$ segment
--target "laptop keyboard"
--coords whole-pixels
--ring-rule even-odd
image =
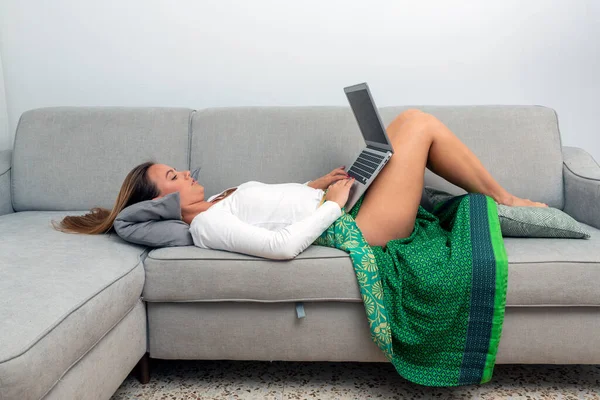
[[[355,178],[358,181],[364,184],[366,184],[376,170],[379,165],[384,158],[384,156],[382,155],[370,153],[363,151],[359,156],[348,172],[348,175]]]

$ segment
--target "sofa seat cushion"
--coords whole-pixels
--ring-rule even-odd
[[[144,262],[146,273],[146,282],[143,293],[143,300],[149,302],[232,301],[285,302],[300,300],[328,300],[351,301],[361,300],[349,255],[343,251],[337,249],[312,245],[292,260],[273,260],[226,251],[205,249],[193,246],[175,247],[166,247],[152,250]]]
[[[86,212],[19,212],[0,217],[0,318],[2,325],[0,332],[0,392],[8,398],[39,399],[53,387],[59,379],[129,312],[139,300],[144,282],[143,259],[147,251],[146,247],[128,244],[116,235],[94,235],[68,234],[54,230],[50,220],[57,221],[66,215],[82,215]]]
[[[507,305],[518,306],[541,306],[552,305],[575,306],[600,306],[600,230],[588,225],[581,223],[581,227],[591,235],[590,239],[512,238],[505,238],[504,240],[509,262],[509,277],[508,282]]]
[[[338,249],[312,245],[292,260],[271,260],[230,252],[204,249],[192,246],[153,249],[145,260],[146,278],[143,295],[145,301],[152,302],[248,301],[253,302],[338,301],[362,301],[350,257],[346,252]],[[590,240],[565,239],[504,238],[509,261],[509,274],[507,298],[507,306],[584,305],[600,305],[600,231],[592,227],[584,226],[591,234]]]

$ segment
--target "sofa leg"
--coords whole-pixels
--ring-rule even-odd
[[[135,367],[133,372],[135,376],[141,384],[147,384],[150,380],[150,360],[149,353],[145,353],[143,357],[139,361]]]

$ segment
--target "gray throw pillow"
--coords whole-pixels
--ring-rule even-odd
[[[580,238],[589,239],[590,235],[577,221],[562,211],[555,208],[529,207],[514,207],[502,205],[497,205],[498,213],[502,234],[506,237],[526,237],[549,238]],[[434,206],[449,199],[455,195],[430,187],[425,187],[425,193]]]
[[[175,192],[158,199],[144,201],[128,206],[117,215],[113,225],[118,236],[127,241],[132,243],[155,247],[187,246],[194,245],[189,229],[189,225],[181,219],[180,194]],[[196,181],[200,168],[196,168],[191,175]]]

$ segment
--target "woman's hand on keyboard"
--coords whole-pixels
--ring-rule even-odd
[[[354,182],[354,178],[346,178],[348,179],[339,180],[329,186],[324,200],[335,201],[342,209],[344,207],[347,201],[349,196],[349,192]]]
[[[311,182],[308,186],[318,189],[326,190],[329,186],[337,181],[344,179],[349,177],[345,170],[345,166],[335,169],[329,173]]]

